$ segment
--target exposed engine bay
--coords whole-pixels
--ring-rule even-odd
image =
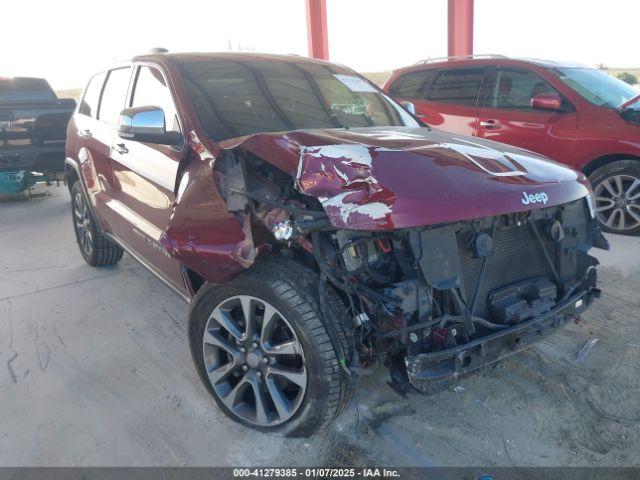
[[[325,288],[334,288],[347,306],[348,315],[343,320],[349,349],[357,353],[359,368],[382,362],[390,369],[392,387],[402,392],[412,387],[424,392],[437,391],[459,376],[494,362],[523,348],[570,319],[576,319],[599,294],[596,284],[596,259],[586,253],[593,246],[606,247],[606,241],[598,229],[588,196],[562,205],[444,224],[377,231],[339,229],[330,222],[320,200],[300,192],[294,178],[240,148],[224,151],[223,161],[216,166],[220,187],[230,209],[243,221],[251,217],[253,243],[265,245],[269,253],[293,257],[320,273],[319,297],[321,305],[326,308]],[[333,331],[332,340],[337,351],[344,350]],[[342,353],[344,368],[350,368],[345,359],[352,356]]]

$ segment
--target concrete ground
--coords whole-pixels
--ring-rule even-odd
[[[68,194],[64,186],[45,189],[50,195],[26,201],[0,203],[0,465],[114,466],[135,465],[422,465],[640,465],[640,238],[610,237],[612,252],[600,252],[603,298],[589,310],[580,323],[570,325],[541,344],[481,374],[462,381],[453,389],[428,398],[414,393],[403,399],[386,386],[386,371],[381,367],[362,377],[355,400],[327,433],[307,440],[281,438],[257,433],[228,420],[215,406],[198,379],[190,357],[185,329],[187,305],[128,255],[114,268],[94,269],[83,263],[73,238]],[[599,340],[584,363],[575,362],[577,352],[591,336]]]

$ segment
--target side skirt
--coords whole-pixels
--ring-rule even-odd
[[[109,239],[123,248],[127,253],[164,283],[176,293],[180,296],[180,298],[189,304],[191,303],[191,298],[186,295],[173,285],[165,276],[152,266],[132,249],[118,238],[111,234],[104,233]]]

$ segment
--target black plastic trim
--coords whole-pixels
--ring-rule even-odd
[[[526,348],[566,323],[568,319],[579,316],[599,293],[597,289],[592,288],[583,290],[563,301],[553,309],[538,317],[456,347],[406,358],[407,375],[412,385],[423,393],[434,393],[441,390],[460,377],[497,362]]]

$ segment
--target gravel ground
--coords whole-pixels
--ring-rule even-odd
[[[117,267],[95,270],[83,263],[74,243],[66,188],[51,186],[44,196],[27,201],[0,202],[0,465],[116,466],[125,465],[288,465],[534,466],[589,465],[597,466],[640,465],[640,239],[611,236],[612,252],[599,252],[602,297],[577,323],[551,335],[547,340],[483,373],[467,378],[451,390],[429,397],[416,394],[403,398],[386,386],[387,374],[384,368],[374,368],[361,378],[355,401],[327,433],[307,440],[285,439],[253,432],[223,417],[201,385],[191,362],[185,331],[187,304],[128,256]],[[599,339],[584,363],[576,362],[576,354],[590,337]]]

